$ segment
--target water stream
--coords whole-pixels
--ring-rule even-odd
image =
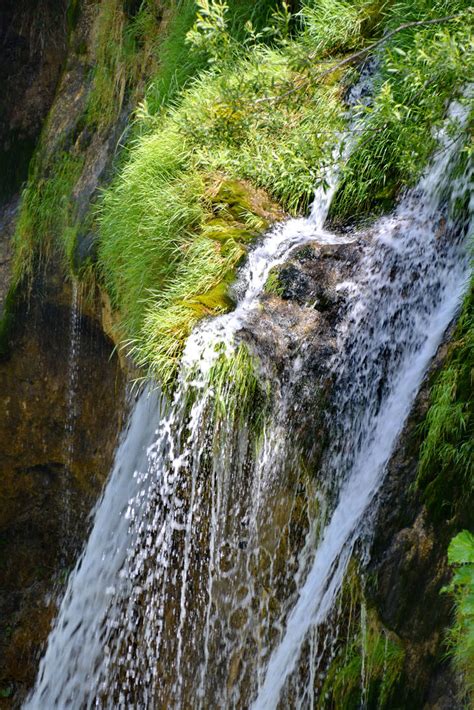
[[[271,413],[257,441],[246,423],[234,415],[219,415],[210,376],[223,351],[232,352],[241,329],[255,313],[270,269],[286,260],[294,248],[310,241],[338,244],[349,240],[324,229],[332,191],[317,191],[310,217],[290,220],[272,230],[250,254],[237,285],[238,304],[234,312],[202,323],[188,339],[173,400],[167,403],[146,392],[136,405],[130,426],[117,453],[114,470],[96,510],[92,534],[71,579],[41,665],[36,686],[25,707],[32,708],[134,707],[165,708],[252,707],[266,710],[280,706],[305,707],[306,698],[314,695],[321,651],[319,629],[333,607],[350,558],[384,474],[386,466],[428,366],[458,306],[469,276],[465,231],[449,209],[467,179],[448,182],[458,146],[441,135],[439,152],[417,187],[405,195],[393,213],[353,239],[365,244],[364,256],[351,283],[340,284],[350,303],[337,331],[338,353],[331,365],[334,376],[332,438],[318,477],[307,473],[293,456],[289,415],[297,406],[291,386]],[[310,670],[302,682],[298,669],[303,659]],[[300,377],[305,377],[304,361],[299,367]]]
[[[63,506],[62,525],[62,537],[66,544],[71,533],[70,527],[71,485],[71,469],[74,458],[74,437],[77,414],[77,392],[79,372],[79,362],[81,339],[81,295],[80,286],[75,279],[72,284],[71,295],[71,309],[69,331],[69,351],[67,365],[66,415],[65,428],[65,473],[66,477],[62,485],[62,502]]]

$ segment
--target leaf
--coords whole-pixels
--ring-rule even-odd
[[[450,564],[474,564],[474,535],[465,529],[455,537],[451,542],[448,549],[448,559]]]

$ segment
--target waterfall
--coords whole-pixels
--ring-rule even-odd
[[[73,706],[90,671],[90,660],[97,662],[103,653],[101,630],[108,607],[110,597],[119,578],[129,542],[128,520],[125,515],[128,503],[135,493],[137,473],[147,467],[147,448],[151,445],[156,434],[156,426],[160,416],[160,404],[158,395],[145,389],[135,406],[128,425],[116,453],[114,466],[106,488],[93,513],[93,524],[91,534],[85,549],[74,571],[70,577],[58,619],[50,635],[45,656],[42,660],[38,681],[38,689],[34,696],[26,703],[26,707],[36,708]],[[46,685],[47,693],[42,692]]]
[[[325,621],[340,588],[348,561],[363,526],[363,518],[383,480],[385,468],[408,415],[429,363],[458,307],[469,278],[469,263],[466,246],[453,237],[453,225],[446,211],[446,190],[456,149],[448,135],[443,132],[435,159],[416,188],[407,194],[391,216],[380,220],[373,229],[372,242],[364,260],[362,275],[358,284],[354,284],[357,295],[341,338],[336,366],[341,372],[336,389],[338,409],[333,425],[338,429],[324,467],[324,478],[338,481],[337,502],[324,530],[308,575],[298,594],[298,599],[287,620],[285,633],[271,655],[263,684],[253,705],[254,710],[277,707],[281,692],[296,666],[306,636],[311,628]],[[465,174],[461,181],[452,181],[449,199],[452,204],[470,181]],[[465,118],[465,111],[458,103],[450,109],[451,118]],[[465,232],[469,233],[471,225],[464,225]]]
[[[116,456],[115,467],[96,511],[91,536],[69,583],[27,708],[140,707],[236,707],[275,708],[288,697],[298,707],[318,673],[318,626],[326,620],[339,591],[347,565],[383,479],[384,471],[429,363],[458,307],[468,276],[468,260],[464,232],[450,209],[463,185],[449,180],[458,145],[441,135],[439,151],[417,187],[406,193],[391,215],[380,219],[371,229],[349,237],[364,247],[364,257],[351,283],[339,284],[350,303],[337,331],[338,353],[330,364],[334,377],[332,437],[318,476],[304,472],[292,448],[291,415],[299,409],[293,377],[257,436],[236,409],[222,412],[220,399],[235,395],[230,379],[221,393],[214,392],[212,375],[224,354],[233,354],[242,328],[254,317],[270,269],[284,262],[296,247],[314,240],[321,244],[346,244],[350,239],[324,229],[332,189],[317,192],[310,217],[289,220],[273,229],[251,253],[235,287],[239,303],[232,313],[202,322],[188,339],[173,399],[162,403],[156,395],[141,396]],[[304,653],[309,654],[309,676],[303,683],[297,669]],[[304,378],[304,357],[296,371]],[[451,111],[462,118],[462,109],[456,104]]]
[[[80,348],[81,326],[81,309],[80,286],[75,279],[72,284],[71,314],[70,318],[69,337],[69,350],[68,363],[67,386],[67,416],[65,428],[67,460],[67,465],[70,466],[72,462],[74,450],[74,430],[77,413],[76,408],[76,402]]]

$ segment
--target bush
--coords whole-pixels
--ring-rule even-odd
[[[465,530],[457,535],[451,542],[448,551],[448,561],[455,569],[450,583],[443,591],[453,595],[455,602],[455,623],[449,633],[448,640],[449,653],[453,658],[455,666],[462,679],[463,692],[467,705],[474,704],[474,535]]]

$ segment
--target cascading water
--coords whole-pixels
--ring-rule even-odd
[[[321,475],[336,491],[334,508],[323,531],[310,571],[298,595],[298,599],[286,622],[286,629],[270,658],[263,683],[253,708],[275,708],[286,683],[296,666],[308,631],[326,619],[341,586],[348,561],[363,527],[363,518],[383,480],[384,470],[408,415],[428,365],[456,311],[469,279],[469,263],[465,244],[454,237],[455,225],[449,215],[448,201],[452,206],[470,177],[451,183],[449,197],[446,193],[455,148],[447,135],[443,135],[438,155],[416,189],[409,192],[391,216],[380,220],[374,229],[371,245],[364,259],[362,274],[355,285],[357,296],[346,321],[335,366],[340,372],[334,398],[338,405],[332,425],[336,432]],[[458,104],[451,107],[451,117],[464,117],[464,109]],[[462,231],[464,235],[471,229],[468,223]]]
[[[74,572],[70,578],[57,623],[50,636],[39,679],[40,689],[51,672],[66,682],[48,687],[47,700],[40,691],[27,702],[27,706],[40,708],[73,706],[82,694],[82,685],[92,669],[89,661],[98,662],[104,652],[100,626],[106,613],[124,562],[130,540],[128,535],[129,525],[125,514],[136,487],[133,473],[147,468],[147,447],[151,445],[156,435],[156,427],[160,417],[160,402],[156,394],[145,390],[136,404],[128,426],[116,453],[114,467],[103,495],[96,507],[94,514],[94,523],[88,543]]]
[[[321,243],[348,242],[322,228],[330,199],[318,193],[309,219],[291,220],[272,231],[251,254],[236,290],[241,295],[235,312],[203,323],[188,340],[173,400],[162,410],[148,398],[139,401],[128,433],[117,454],[116,465],[96,514],[92,535],[70,583],[42,661],[37,686],[25,707],[239,707],[276,708],[279,702],[303,707],[315,690],[319,656],[318,625],[326,619],[336,597],[365,516],[383,480],[383,473],[429,362],[457,308],[466,281],[468,262],[460,228],[449,214],[457,187],[446,189],[457,146],[447,140],[417,188],[406,195],[391,216],[380,220],[367,234],[357,236],[368,243],[362,265],[352,283],[341,284],[351,304],[338,330],[339,353],[332,365],[335,379],[333,437],[318,477],[303,472],[292,452],[290,417],[299,407],[290,383],[258,437],[239,412],[239,398],[229,377],[218,392],[212,387],[224,353],[231,354],[240,329],[253,317],[271,267],[283,263],[296,246],[315,240]],[[309,670],[303,683],[296,670],[305,653]],[[225,409],[233,395],[237,405]],[[153,442],[144,457],[144,444]]]
[[[74,280],[72,284],[72,293],[71,310],[69,334],[69,351],[68,364],[67,387],[67,417],[65,427],[67,462],[69,467],[72,462],[74,450],[74,427],[77,414],[76,409],[76,399],[78,379],[79,357],[81,329],[81,309],[80,288],[78,282]]]

